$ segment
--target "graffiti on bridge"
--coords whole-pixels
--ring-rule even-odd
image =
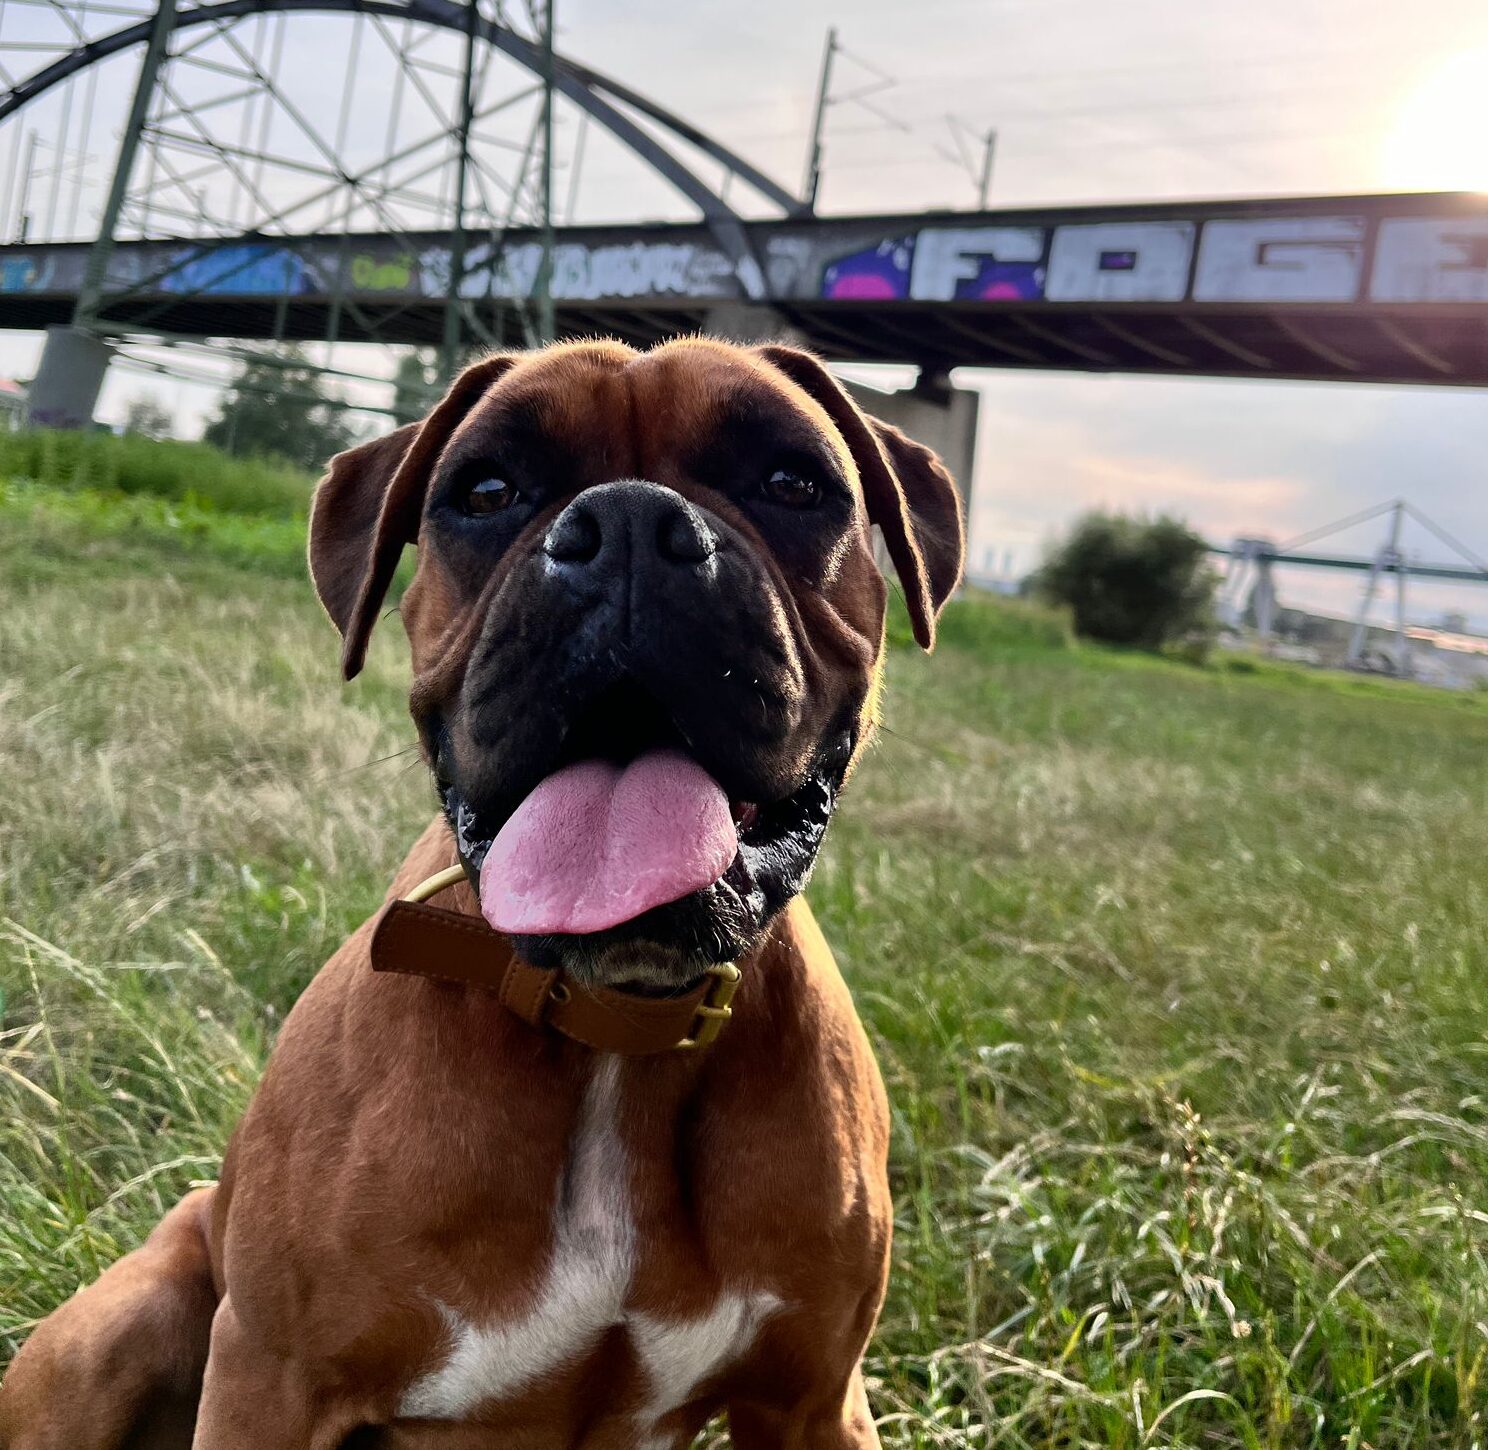
[[[1234,215],[1182,215],[1008,224],[986,219],[875,222],[871,220],[759,223],[750,229],[769,301],[842,304],[1281,303],[1488,303],[1488,210],[1445,215],[1390,215],[1386,204],[1368,210]],[[224,244],[124,243],[112,255],[108,287],[164,297],[445,299],[450,289],[452,254],[446,239],[329,238],[243,239]],[[553,251],[550,287],[558,302],[727,301],[749,296],[735,263],[703,228],[658,228],[651,238],[616,238],[615,229],[580,239],[563,238]],[[542,249],[528,236],[497,244],[474,238],[464,252],[458,293],[470,301],[527,300],[538,287]],[[86,246],[0,248],[0,295],[57,295],[77,292],[88,252]]]

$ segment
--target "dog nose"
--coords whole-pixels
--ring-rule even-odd
[[[676,566],[696,566],[705,563],[716,551],[718,540],[702,514],[676,491],[651,482],[632,480],[593,486],[578,494],[552,523],[542,543],[545,554],[556,563],[594,577],[639,568],[657,560]]]

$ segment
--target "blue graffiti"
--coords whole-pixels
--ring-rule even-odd
[[[26,257],[8,257],[0,258],[0,292],[7,293],[26,292],[39,289],[39,271],[34,261]]]
[[[275,243],[248,243],[228,246],[204,253],[195,248],[177,253],[178,262],[159,282],[160,290],[175,293],[251,296],[297,295],[310,291],[310,284],[300,257]]]

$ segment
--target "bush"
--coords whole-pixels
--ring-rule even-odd
[[[310,475],[279,464],[231,458],[207,444],[157,440],[106,433],[38,429],[0,434],[0,477],[27,480],[56,487],[148,496],[179,502],[191,502],[224,512],[289,518],[305,516],[314,482]]]
[[[937,648],[963,648],[984,654],[1021,648],[1064,649],[1072,645],[1073,635],[1068,611],[1051,607],[1028,599],[1004,597],[968,586],[946,605],[937,628]],[[897,587],[890,592],[887,638],[891,647],[918,650],[908,613]]]
[[[1080,519],[1068,537],[1051,550],[1033,582],[1036,594],[1048,602],[1069,607],[1077,634],[1108,643],[1154,649],[1176,646],[1203,647],[1213,633],[1213,596],[1217,577],[1208,563],[1206,542],[1185,525],[1167,516],[1154,519],[1093,512]]]

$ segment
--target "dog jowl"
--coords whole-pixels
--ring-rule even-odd
[[[325,965],[288,1016],[215,1185],[192,1192],[147,1240],[37,1326],[0,1385],[0,1449],[338,1450],[682,1450],[720,1411],[741,1450],[871,1450],[878,1442],[860,1365],[886,1286],[892,1221],[886,1095],[851,999],[801,893],[846,780],[872,732],[881,672],[887,586],[873,559],[872,529],[880,531],[923,646],[961,570],[962,526],[955,486],[930,451],[864,416],[818,361],[796,350],[688,340],[644,352],[593,342],[487,359],[465,372],[427,419],[335,459],[312,507],[310,562],[317,592],[342,636],[344,674],[358,674],[404,550],[417,564],[398,608],[412,648],[412,711],[442,809],[398,870],[386,903]]]

